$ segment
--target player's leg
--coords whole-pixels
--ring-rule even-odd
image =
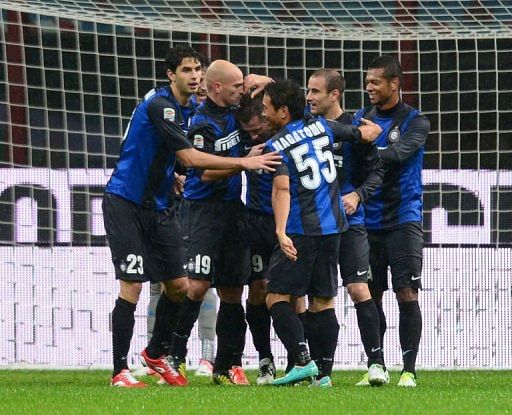
[[[147,264],[152,280],[163,284],[163,290],[159,298],[156,308],[153,334],[146,348],[140,355],[148,366],[159,373],[168,384],[180,386],[187,384],[183,362],[174,362],[167,358],[169,346],[171,342],[177,319],[189,286],[188,279],[184,274],[183,265],[185,261],[185,252],[182,241],[180,228],[175,212],[171,210],[163,212],[154,212],[148,231],[148,237],[150,241],[150,251]]]
[[[186,254],[187,262],[186,271],[188,275],[189,289],[181,307],[172,337],[171,346],[169,352],[173,363],[178,363],[182,365],[185,361],[187,353],[187,343],[193,328],[198,318],[202,302],[208,290],[211,286],[211,281],[214,274],[219,247],[221,243],[220,235],[222,230],[215,218],[218,214],[219,207],[215,204],[205,203],[183,200],[180,209],[180,216],[183,226],[183,237],[186,241]]]
[[[313,383],[314,386],[332,386],[331,379],[334,357],[338,342],[339,326],[334,306],[334,299],[338,291],[338,258],[340,235],[336,234],[317,238],[317,256],[314,263],[312,280],[308,292],[313,301],[309,302],[305,325],[308,329],[309,340],[315,343],[317,349],[315,361],[319,372]]]
[[[215,333],[215,329],[217,317],[218,297],[214,289],[210,288],[207,292],[203,300],[198,317],[198,327],[199,337],[201,344],[201,358],[197,369],[195,373],[196,376],[211,376],[213,369],[214,351]]]
[[[375,302],[371,296],[368,286],[369,258],[369,246],[364,226],[351,226],[341,237],[339,260],[341,278],[345,287],[355,306],[359,330],[364,349],[368,359],[369,376],[371,385],[379,386],[390,381],[384,365],[380,333],[379,314]]]
[[[422,288],[421,282],[422,264],[423,234],[420,223],[408,223],[393,231],[390,236],[388,246],[393,286],[399,306],[399,334],[404,366],[399,386],[416,387],[416,361],[422,330],[422,317],[418,299],[418,290]]]
[[[385,315],[383,309],[383,305],[382,301],[384,292],[388,289],[387,277],[388,273],[388,260],[384,243],[384,234],[380,232],[368,232],[368,241],[370,248],[369,256],[368,283],[368,288],[377,310],[378,318],[377,320],[379,324],[378,329],[380,341],[382,365],[385,369],[384,356],[384,336],[387,328]],[[368,375],[368,371],[356,385],[359,386],[369,386]],[[389,373],[384,371],[385,383],[389,383]]]
[[[273,252],[270,260],[268,274],[269,279],[267,289],[268,293],[266,300],[276,333],[284,345],[288,354],[294,356],[295,367],[283,377],[275,379],[272,385],[284,385],[293,383],[318,375],[318,369],[315,363],[311,358],[305,340],[303,323],[295,312],[290,303],[292,296],[301,297],[305,295],[310,284],[315,255],[313,248],[314,244],[314,238],[297,235],[290,236],[298,253],[297,262],[290,261],[279,248]]]
[[[303,325],[304,329],[304,333],[305,341],[307,342],[310,353],[312,359],[315,360],[315,357],[317,348],[315,342],[315,327],[309,327],[306,322],[307,318],[307,313],[306,296],[298,297],[291,297],[291,304],[294,311],[300,319]],[[293,368],[295,364],[293,355],[287,354],[287,365],[285,369],[285,373],[287,373]]]
[[[241,302],[244,286],[248,284],[250,273],[250,252],[244,233],[243,208],[242,204],[237,202],[224,207],[224,220],[226,224],[222,237],[222,247],[219,255],[218,266],[214,279],[220,299],[220,303],[216,326],[217,340],[217,352],[214,364],[214,381],[228,374],[233,383],[244,385],[249,383],[242,368],[242,358],[245,345],[245,340],[247,325],[245,318],[245,312]]]
[[[246,212],[246,234],[249,239],[251,264],[251,271],[248,298],[246,305],[246,319],[252,335],[254,345],[259,355],[259,368],[257,380],[258,385],[270,384],[275,379],[275,371],[274,358],[271,350],[270,339],[271,318],[265,302],[267,285],[266,274],[271,253],[277,242],[275,236],[275,224],[273,216]]]
[[[117,196],[106,193],[103,202],[103,208],[104,222],[115,271],[115,276],[120,282],[120,290],[112,314],[112,337],[114,370],[112,376],[111,385],[122,387],[134,388],[147,386],[145,384],[136,380],[129,371],[127,358],[133,333],[135,321],[134,315],[142,287],[142,282],[146,280],[143,265],[143,260],[145,251],[139,214],[137,206]]]

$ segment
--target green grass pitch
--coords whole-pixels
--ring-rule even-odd
[[[109,387],[109,371],[68,371],[0,370],[0,415],[17,414],[29,415],[38,414],[172,414],[249,414],[295,415],[320,414],[380,414],[512,414],[512,371],[420,371],[416,390],[396,387],[399,372],[391,372],[391,383],[381,388],[355,387],[354,383],[361,377],[362,372],[339,371],[333,375],[334,388],[330,389],[300,387],[212,386],[207,379],[189,375],[190,386],[182,388],[158,386],[152,378],[141,378],[151,384],[148,388],[136,390]],[[255,381],[256,372],[249,372],[250,381]]]

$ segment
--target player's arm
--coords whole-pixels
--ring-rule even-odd
[[[273,180],[272,195],[272,205],[275,219],[276,233],[281,249],[286,256],[291,260],[295,261],[297,258],[297,251],[293,244],[292,240],[286,235],[286,226],[289,214],[290,208],[289,176],[283,172],[288,169],[286,168],[279,168]]]
[[[414,154],[421,146],[425,144],[427,138],[430,130],[430,122],[427,117],[421,115],[411,120],[411,121],[405,133],[398,142],[391,144],[384,148],[380,148],[379,151],[380,158],[386,163],[400,163],[406,160]]]
[[[362,182],[355,190],[359,197],[361,202],[366,202],[382,184],[385,171],[383,163],[379,156],[378,147],[374,144],[362,146],[361,153],[360,164],[364,173],[363,172]]]
[[[328,123],[334,134],[334,141],[336,142],[347,141],[351,143],[370,143],[375,141],[382,131],[381,127],[371,121],[362,118],[362,123],[360,126],[346,125],[333,120],[327,120]]]
[[[268,84],[273,82],[273,79],[269,77],[264,75],[252,74],[248,74],[244,79],[244,91],[251,91],[251,98],[253,98],[257,95],[263,91]]]
[[[385,170],[379,156],[377,146],[373,143],[369,145],[353,145],[353,156],[355,159],[357,167],[353,173],[353,183],[357,186],[355,190],[342,196],[343,205],[347,214],[350,215],[355,213],[360,203],[366,202],[382,184]]]
[[[239,168],[232,168],[234,169],[216,170],[204,170],[201,175],[201,182],[210,182],[218,180],[222,180],[228,178],[233,175],[240,173],[243,170]],[[250,157],[257,156],[261,155],[263,150],[264,144],[260,144],[253,147],[244,155],[242,156],[246,157]]]

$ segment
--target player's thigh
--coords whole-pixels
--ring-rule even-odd
[[[186,251],[186,271],[189,278],[209,281],[211,282],[215,273],[216,264],[223,241],[222,236],[224,225],[224,216],[220,204],[212,202],[200,202],[185,200],[181,203],[180,213],[180,217],[182,221],[182,230]]]
[[[393,289],[395,292],[403,288],[412,288],[417,290],[422,288],[421,280],[423,256],[422,252],[424,243],[422,227],[420,223],[411,222],[403,225],[391,232],[388,239],[388,252],[392,278]]]
[[[109,193],[105,193],[102,206],[103,210],[104,224],[111,255],[115,270],[116,279],[128,281],[133,281],[144,282],[150,280],[144,265],[147,259],[146,254],[146,248],[147,242],[145,238],[144,225],[143,208],[118,196]]]
[[[387,242],[386,237],[387,233],[384,231],[369,231],[367,235],[370,250],[369,255],[369,264],[370,266],[368,276],[368,285],[372,295],[376,294],[380,294],[388,289],[388,272],[389,262],[387,254]]]
[[[229,287],[238,287],[248,284],[250,275],[250,251],[245,232],[245,224],[243,206],[240,202],[235,204],[228,204],[224,213],[225,226],[222,235],[222,245],[220,250],[214,277],[214,283],[216,286]]]
[[[343,286],[353,283],[367,283],[368,279],[369,261],[369,246],[366,229],[361,225],[350,226],[349,229],[341,234],[339,254],[338,260]]]
[[[301,297],[306,295],[310,286],[313,268],[316,258],[315,245],[313,237],[298,235],[289,235],[297,251],[297,260],[293,261],[287,258],[278,245],[273,250],[269,263],[267,292],[271,293],[291,295],[297,297]]]
[[[315,237],[314,248],[316,252],[316,257],[313,265],[311,282],[307,294],[314,297],[329,298],[336,297],[338,290],[338,264],[337,255],[339,251],[340,239],[340,234],[327,235]]]
[[[148,230],[148,238],[151,244],[148,254],[148,271],[153,282],[172,280],[177,279],[185,276],[184,263],[185,265],[185,250],[183,244],[180,226],[176,215],[173,210],[159,212],[154,212],[153,218],[151,226]]]
[[[275,234],[275,224],[273,216],[269,215],[260,215],[247,212],[245,220],[246,225],[244,233],[249,245],[250,253],[251,270],[250,281],[255,281],[265,279],[271,254],[274,248],[278,243]]]

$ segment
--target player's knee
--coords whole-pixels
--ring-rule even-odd
[[[313,301],[309,304],[308,309],[311,312],[316,313],[332,308],[334,308],[334,298],[328,297],[314,297]]]
[[[138,304],[139,297],[142,290],[142,282],[123,281],[121,280],[119,296],[120,297],[134,304]]]
[[[236,304],[241,302],[241,298],[243,293],[243,287],[219,287],[218,290],[220,300],[223,302],[232,304]]]
[[[173,301],[178,302],[183,301],[189,290],[189,285],[188,278],[181,278],[165,282],[165,293],[168,298]]]
[[[349,295],[354,303],[358,303],[369,300],[371,297],[370,292],[366,283],[352,283],[347,285],[347,291]]]
[[[415,288],[405,287],[407,288],[402,288],[397,290],[396,295],[397,301],[400,303],[409,302],[418,300],[418,292]]]
[[[248,299],[249,304],[256,305],[265,304],[266,294],[266,280],[259,280],[252,282],[249,288]]]
[[[191,300],[196,301],[203,301],[205,296],[207,292],[210,287],[210,283],[204,280],[200,280],[190,279],[189,282],[189,286],[187,295]]]

